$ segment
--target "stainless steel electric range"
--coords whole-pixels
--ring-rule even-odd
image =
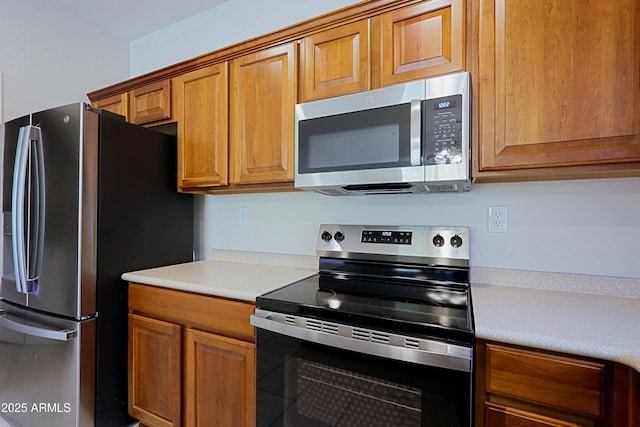
[[[469,228],[462,227],[321,225],[318,236],[319,273],[258,297],[252,323],[257,329],[257,426],[290,426],[446,427],[472,425],[474,335],[471,296],[469,285]]]

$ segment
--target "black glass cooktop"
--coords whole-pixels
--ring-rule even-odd
[[[391,332],[400,332],[439,337],[447,340],[468,342],[473,335],[470,296],[468,286],[437,280],[424,281],[419,284],[400,281],[329,274],[319,274],[258,297],[256,303],[259,308],[290,314],[312,317],[346,323],[357,326],[382,328]]]

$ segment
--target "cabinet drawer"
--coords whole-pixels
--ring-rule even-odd
[[[489,427],[581,427],[579,424],[563,421],[522,410],[511,408],[489,403],[485,403],[485,414],[486,418],[485,425]]]
[[[129,308],[131,312],[143,314],[147,316],[182,324],[251,342],[255,341],[254,329],[250,322],[250,317],[256,308],[254,304],[204,295],[151,286],[129,283]]]
[[[503,395],[573,412],[601,418],[604,414],[604,389],[605,365],[584,360],[492,344],[488,344],[486,362],[486,383],[488,392]]]

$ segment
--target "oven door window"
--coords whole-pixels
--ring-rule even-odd
[[[407,103],[380,108],[311,119],[301,120],[298,125],[298,169],[300,173],[309,173],[411,166],[411,104]]]
[[[262,427],[326,427],[330,426],[345,427],[351,426],[386,427],[430,427],[471,426],[471,404],[472,386],[471,373],[448,370],[386,359],[328,347],[258,329],[257,426]]]

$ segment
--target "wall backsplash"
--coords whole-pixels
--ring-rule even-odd
[[[320,223],[339,223],[401,225],[462,225],[471,227],[471,266],[480,267],[635,278],[640,278],[640,264],[638,260],[640,236],[640,178],[510,183],[475,184],[469,193],[452,194],[334,197],[304,192],[207,196],[203,198],[201,217],[201,252],[205,258],[215,249],[306,255],[315,255],[315,238]],[[487,206],[509,206],[509,233],[489,233],[487,229]],[[238,220],[238,208],[247,208],[247,225],[241,225]]]

